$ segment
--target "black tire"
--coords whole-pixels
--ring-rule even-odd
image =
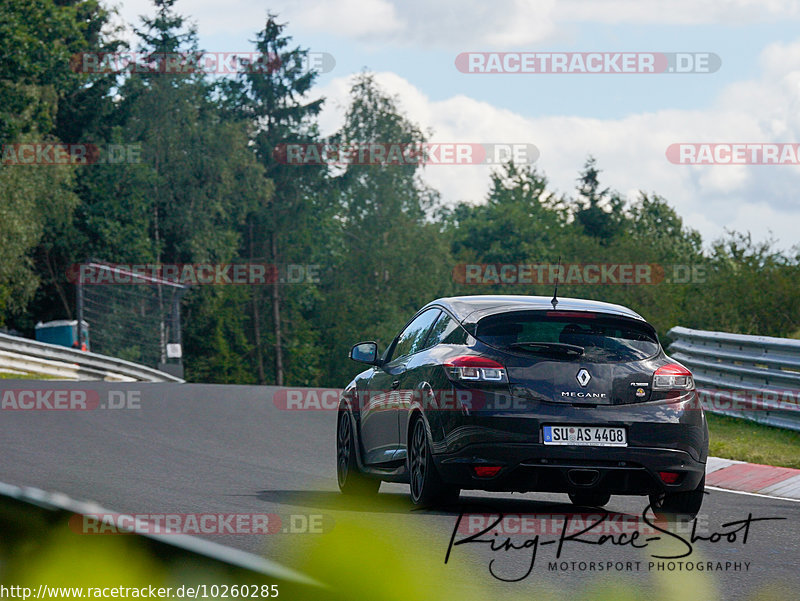
[[[441,478],[434,463],[424,421],[419,417],[412,424],[408,453],[408,469],[412,503],[418,506],[430,506],[455,504],[458,500],[460,493],[460,488],[445,483]]]
[[[705,475],[703,475],[699,484],[694,490],[683,492],[650,494],[650,503],[654,514],[658,517],[688,520],[694,519],[699,511],[702,505],[704,497]]]
[[[353,433],[352,421],[347,411],[340,411],[337,426],[337,480],[340,491],[344,494],[351,495],[360,495],[364,496],[376,494],[380,486],[380,480],[368,477],[359,471],[355,454],[355,440]]]
[[[583,492],[569,493],[569,497],[572,503],[578,506],[601,507],[605,505],[609,502],[611,496],[610,493],[593,491],[581,491]]]

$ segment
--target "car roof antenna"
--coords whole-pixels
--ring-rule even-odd
[[[559,256],[558,261],[558,265],[556,271],[556,278],[553,298],[550,300],[554,310],[556,309],[558,302],[557,295],[559,279],[560,279],[560,264],[561,256]]]

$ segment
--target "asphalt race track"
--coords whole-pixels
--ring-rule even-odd
[[[649,543],[644,535],[636,542],[642,548],[610,542],[601,545],[565,541],[556,571],[548,568],[556,555],[559,532],[539,532],[536,562],[530,570],[533,542],[525,548],[493,551],[488,543],[453,545],[448,564],[443,563],[460,510],[413,511],[405,485],[382,485],[378,499],[350,501],[339,494],[335,481],[334,410],[288,411],[275,407],[272,387],[160,384],[75,383],[3,380],[0,389],[90,389],[98,392],[102,407],[112,390],[131,401],[129,409],[0,411],[0,482],[62,492],[76,499],[94,501],[112,511],[137,514],[190,513],[266,513],[280,516],[281,531],[268,535],[236,534],[207,535],[214,540],[302,569],[302,558],[334,533],[340,534],[353,523],[363,525],[397,546],[406,555],[424,554],[440,598],[460,598],[465,588],[481,585],[493,598],[539,598],[540,592],[564,599],[576,599],[575,592],[588,594],[603,582],[632,587],[637,595],[658,599],[684,595],[686,599],[717,598],[794,598],[800,587],[800,503],[710,489],[698,522],[698,533],[718,541],[696,540],[691,556],[673,560],[655,559],[651,555],[681,555],[687,548],[677,537],[651,530]],[[575,513],[565,495],[494,495],[466,492],[460,498],[469,511],[499,511],[517,517]],[[647,502],[644,497],[612,497],[607,509],[619,518],[640,516]],[[347,552],[352,555],[350,578],[357,578],[369,561],[357,544]],[[693,562],[692,571],[654,567],[648,569],[648,562]],[[536,536],[537,530],[514,535],[517,547]],[[744,522],[748,518],[786,518],[751,522],[744,543]],[[592,570],[588,562],[616,565],[603,571]],[[381,577],[391,582],[393,566],[387,564]],[[689,539],[691,526],[683,524],[677,533]],[[523,523],[516,519],[503,522],[511,529]],[[454,543],[468,536],[464,530],[455,535]],[[491,569],[497,576],[518,582],[502,582],[491,575]],[[596,516],[599,512],[588,508],[579,511]],[[704,571],[698,573],[696,562],[703,563]],[[497,536],[498,548],[506,536]]]

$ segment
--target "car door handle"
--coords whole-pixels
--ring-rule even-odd
[[[399,387],[400,383],[400,380],[394,380],[391,385],[391,389],[394,390],[395,390]]]

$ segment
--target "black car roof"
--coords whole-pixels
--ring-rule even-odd
[[[488,315],[510,311],[533,310],[553,310],[550,297],[540,296],[508,295],[476,295],[440,298],[427,304],[424,308],[436,306],[442,307],[448,310],[462,323],[473,323]],[[582,311],[598,313],[602,313],[645,321],[639,314],[624,306],[595,300],[568,298],[559,298],[556,311]]]

